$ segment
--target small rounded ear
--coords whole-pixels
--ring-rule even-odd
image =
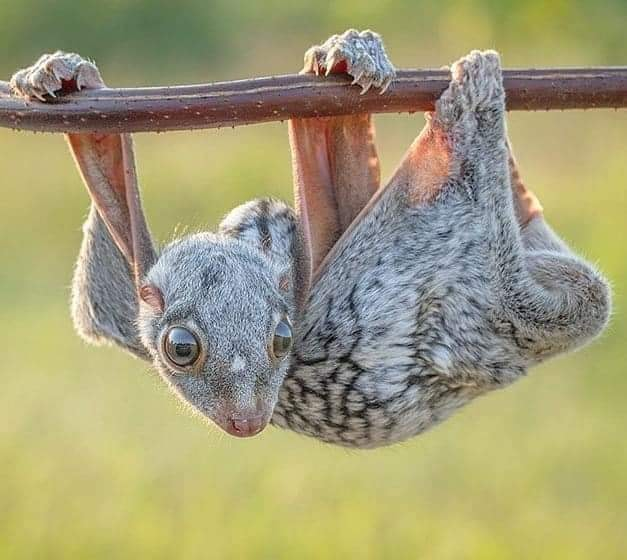
[[[159,288],[152,284],[144,284],[139,288],[138,292],[140,299],[152,307],[156,311],[163,314],[164,308],[164,300],[162,292]]]
[[[308,297],[311,274],[310,255],[303,231],[303,226],[292,209],[283,202],[272,199],[257,199],[244,204],[234,209],[224,218],[219,227],[219,233],[246,242],[259,249],[266,259],[270,267],[272,275],[280,290],[288,294],[292,294],[296,310],[301,312]]]
[[[156,255],[151,237],[142,208],[136,172],[132,141],[130,134],[95,134],[68,134],[67,138],[75,159],[92,200],[115,243],[130,264],[134,274],[137,287],[155,261]]]
[[[289,292],[291,288],[291,279],[289,273],[284,273],[286,274],[282,274],[279,278],[278,284],[279,288],[282,292]]]

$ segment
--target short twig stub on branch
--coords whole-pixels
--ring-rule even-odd
[[[294,117],[313,117],[370,112],[377,113],[410,112],[432,110],[435,101],[448,84],[451,75],[445,70],[399,70],[397,77],[383,96],[374,91],[360,95],[359,88],[350,86],[350,79],[344,76],[331,76],[325,79],[309,75],[291,75],[209,84],[146,88],[108,89],[82,92],[62,97],[49,103],[25,100],[11,96],[6,82],[0,82],[0,126],[16,129],[52,132],[122,132],[161,131],[219,127],[285,120]],[[532,110],[627,107],[627,67],[524,70],[507,70],[503,71],[508,110]]]

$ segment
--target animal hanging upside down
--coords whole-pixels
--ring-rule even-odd
[[[506,136],[504,91],[498,54],[474,51],[452,65],[452,80],[390,181],[381,187],[371,115],[291,120],[289,127],[293,163],[296,210],[277,200],[257,199],[230,211],[215,233],[190,234],[156,251],[141,208],[130,135],[68,134],[69,143],[92,200],[73,282],[72,313],[79,334],[91,342],[112,341],[141,358],[152,361],[162,377],[182,400],[235,436],[254,436],[269,422],[329,442],[352,447],[376,447],[404,440],[425,430],[477,396],[520,378],[530,366],[589,341],[606,326],[610,310],[610,290],[600,273],[572,252],[547,224],[537,199],[522,183]],[[347,72],[363,90],[373,87],[386,90],[395,74],[377,33],[350,30],[306,51],[304,72]],[[16,73],[11,81],[16,94],[44,100],[62,88],[104,88],[97,68],[76,54],[44,55],[34,66]]]

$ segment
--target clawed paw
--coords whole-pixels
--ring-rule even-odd
[[[303,73],[328,74],[336,72],[345,72],[353,77],[353,84],[359,85],[362,89],[361,94],[365,93],[373,86],[380,89],[380,94],[386,91],[395,76],[396,72],[388,58],[381,38],[378,34],[368,30],[361,32],[351,29],[340,35],[334,35],[321,45],[312,46],[305,54]]]
[[[104,83],[96,66],[91,62],[84,59],[78,54],[58,51],[54,53],[42,55],[34,65],[16,72],[10,80],[10,86],[13,93],[29,99],[36,98],[42,101],[46,101],[46,96],[56,97],[56,93],[62,90],[75,91],[85,88],[92,89],[104,87]]]
[[[441,97],[442,103],[455,103],[460,109],[468,111],[483,111],[504,106],[504,93],[499,53],[492,51],[482,51],[474,50],[454,63],[451,68],[452,79],[449,87]]]
[[[452,77],[449,86],[442,94],[436,104],[436,116],[439,123],[446,128],[469,117],[473,119],[480,116],[481,123],[498,122],[505,110],[505,99],[499,55],[494,51],[479,51],[475,50],[455,62],[450,69]]]
[[[465,97],[468,104],[476,108],[486,107],[494,102],[498,103],[502,101],[504,94],[501,71],[500,58],[496,51],[482,51],[474,50],[453,64],[451,69],[452,81],[459,85],[459,93]]]

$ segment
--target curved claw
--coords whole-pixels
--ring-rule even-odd
[[[104,87],[104,83],[96,66],[92,63],[75,54],[58,51],[53,54],[44,55],[33,65],[14,74],[10,83],[12,93],[27,98],[35,98],[45,102],[47,97],[54,97],[63,87],[63,81],[74,80],[77,90],[84,88],[99,88]]]
[[[323,67],[325,77],[332,73],[342,61],[346,63],[346,73],[353,77],[352,84],[362,87],[361,94],[366,93],[373,86],[381,89],[380,93],[384,93],[395,74],[395,70],[388,58],[381,39],[379,35],[369,30],[358,32],[352,28],[340,35],[334,35],[321,45],[317,45],[306,51],[304,72],[313,72],[319,76]]]
[[[361,85],[360,82],[365,72],[363,71],[362,70],[359,74],[355,75],[353,81],[352,79],[351,85],[355,85],[357,84]]]
[[[391,77],[386,80],[383,83],[380,89],[379,94],[381,95],[385,93],[388,89],[392,83],[393,79],[392,77]]]
[[[360,95],[363,95],[368,92],[371,87],[373,84],[374,83],[370,81],[365,85],[361,85],[362,89],[360,93]]]
[[[337,65],[345,59],[342,54],[339,48],[336,47],[329,50],[325,58],[325,62],[326,70],[325,75],[329,75]]]
[[[44,86],[46,90],[47,94],[54,98],[56,98],[55,90],[52,88],[50,88],[46,83]]]

